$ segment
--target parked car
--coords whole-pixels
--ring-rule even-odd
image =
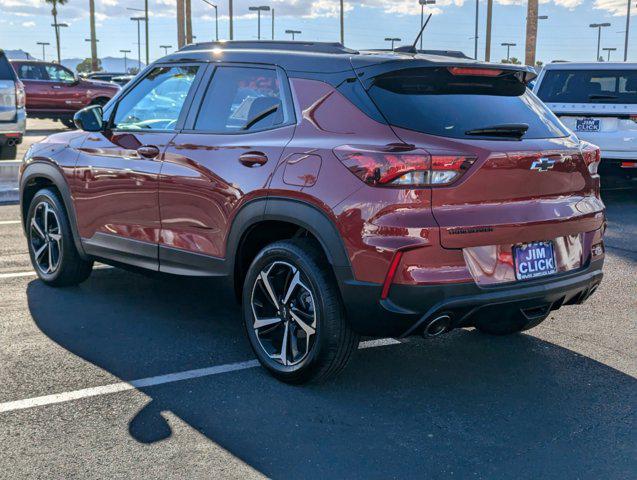
[[[122,75],[120,76],[116,76],[111,79],[112,82],[117,84],[123,87],[129,83],[129,82],[135,78],[135,76],[133,75]]]
[[[55,134],[28,151],[21,177],[22,216],[33,265],[42,281],[51,286],[75,285],[88,278],[95,260],[173,274],[224,278],[242,304],[247,337],[260,363],[276,377],[291,384],[323,379],[341,370],[357,347],[360,335],[403,337],[413,335],[438,336],[455,328],[474,327],[489,334],[504,335],[533,328],[558,308],[582,303],[596,290],[603,276],[605,209],[599,195],[599,149],[579,140],[525,87],[533,71],[523,66],[486,64],[466,59],[408,53],[354,52],[337,44],[270,42],[233,42],[189,46],[151,65],[103,109],[95,105],[74,116],[80,131]]]
[[[637,63],[603,63],[555,63],[546,65],[539,77],[535,86],[535,92],[560,119],[569,128],[580,138],[598,145],[601,149],[602,160],[600,166],[600,173],[605,187],[637,187]]]
[[[126,75],[128,74],[121,72],[92,72],[87,75],[88,80],[89,79],[102,81],[111,82],[114,77]]]
[[[71,70],[59,64],[28,60],[12,60],[13,67],[24,85],[26,92],[26,107],[28,115],[33,118],[43,118],[59,120],[67,127],[74,128],[73,117],[74,113],[89,105],[104,105],[120,90],[120,86],[110,83],[78,78]]]
[[[21,143],[26,130],[26,121],[25,96],[24,87],[17,77],[4,52],[0,49],[0,159],[15,159],[17,152],[17,145]]]

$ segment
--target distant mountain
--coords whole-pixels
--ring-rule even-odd
[[[103,70],[107,72],[125,72],[125,65],[124,58],[112,57],[101,58]],[[40,58],[20,49],[21,50],[4,50],[9,59],[24,59],[41,60]],[[71,58],[69,59],[62,59],[62,64],[67,67],[75,71],[78,64],[85,60],[81,58]],[[137,59],[128,58],[126,62],[126,67],[129,69],[138,67]],[[46,59],[51,60],[54,58],[49,55],[48,54]],[[141,62],[142,68],[145,66],[145,62]]]

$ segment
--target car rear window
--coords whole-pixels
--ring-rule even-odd
[[[15,80],[15,73],[4,53],[0,53],[0,80]]]
[[[446,68],[418,68],[395,71],[377,77],[369,90],[369,94],[383,114],[392,125],[433,135],[456,138],[477,138],[466,134],[467,131],[508,124],[527,124],[529,128],[523,138],[552,138],[568,136],[568,132],[560,122],[530,90],[512,74],[503,74],[497,77],[454,75]]]
[[[539,87],[538,95],[544,102],[555,103],[567,102],[572,103],[608,103],[631,104],[637,103],[637,69],[628,70],[547,70]]]

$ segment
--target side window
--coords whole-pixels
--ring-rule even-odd
[[[219,67],[215,72],[204,98],[195,123],[195,130],[219,133],[238,133],[263,130],[273,128],[286,122],[285,104],[279,77],[275,69],[244,67]]]
[[[17,71],[17,73],[20,79],[29,80],[48,80],[48,76],[45,69],[43,65],[33,64],[19,64]]]
[[[195,79],[199,66],[176,66],[174,67],[158,67],[154,69],[139,82],[117,105],[112,128],[122,130],[170,130],[174,129],[186,99]]]
[[[75,77],[72,72],[60,66],[56,65],[47,65],[45,68],[50,81],[58,82],[71,83],[75,82]]]

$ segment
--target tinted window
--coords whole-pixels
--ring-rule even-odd
[[[283,124],[286,120],[280,82],[276,70],[270,69],[235,67],[221,67],[216,70],[202,104],[195,125],[195,130],[209,131],[219,133],[235,133],[245,131],[254,131],[267,129]]]
[[[56,65],[46,65],[46,71],[50,81],[71,83],[75,81],[75,77],[72,72],[63,67]]]
[[[11,65],[4,54],[0,53],[0,80],[15,80],[15,74],[13,70]]]
[[[45,68],[43,64],[27,64],[23,63],[18,65],[16,71],[20,79],[29,80],[48,80],[48,75]]]
[[[477,138],[465,135],[466,131],[507,124],[529,124],[529,129],[523,138],[551,138],[567,136],[568,132],[554,115],[514,75],[502,75],[497,77],[452,75],[446,68],[417,68],[393,72],[377,77],[368,92],[381,111],[392,125],[433,135],[457,138]]]
[[[154,69],[145,77],[118,103],[113,127],[122,130],[170,130],[174,129],[186,99],[194,81],[198,68],[194,66],[182,66],[178,67],[159,67]]]
[[[637,70],[547,70],[544,76],[537,95],[545,102],[599,103],[611,103],[632,104],[637,103]]]

